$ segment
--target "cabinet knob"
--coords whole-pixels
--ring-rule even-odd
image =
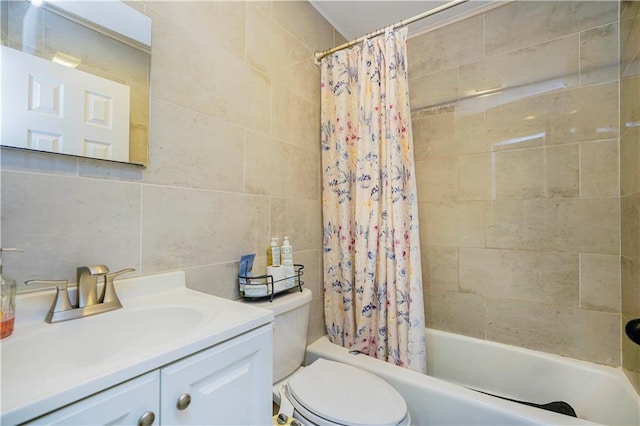
[[[176,406],[177,406],[178,410],[184,410],[189,406],[191,401],[191,397],[189,393],[185,393],[178,398]]]
[[[154,423],[155,419],[155,414],[151,411],[146,411],[139,419],[137,425],[140,426],[150,426]]]

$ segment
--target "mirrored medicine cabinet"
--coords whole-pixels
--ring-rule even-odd
[[[122,162],[146,166],[148,161],[151,20],[139,11],[119,1],[111,0],[97,2],[52,0],[48,1],[0,0],[2,87],[1,145],[14,148],[48,152]]]

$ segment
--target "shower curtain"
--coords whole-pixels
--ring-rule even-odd
[[[406,63],[406,47],[407,29],[395,31],[389,29],[381,36],[364,42],[362,46],[340,51],[324,58],[321,67],[321,127],[323,182],[323,250],[325,319],[329,338],[332,342],[416,371],[426,372],[426,361],[417,202]]]

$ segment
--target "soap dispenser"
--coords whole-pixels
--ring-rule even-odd
[[[23,251],[15,248],[0,248],[0,287],[1,299],[0,322],[0,339],[10,336],[13,332],[15,319],[15,306],[16,284],[15,280],[9,278],[4,275],[2,269],[2,260],[1,256],[3,252],[12,251]]]

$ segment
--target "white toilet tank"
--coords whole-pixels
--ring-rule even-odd
[[[302,292],[295,290],[275,295],[272,302],[267,299],[254,300],[248,299],[242,300],[255,306],[273,311],[275,317],[273,325],[273,383],[276,383],[292,373],[302,365],[306,351],[307,329],[312,295],[309,289],[304,288]]]

